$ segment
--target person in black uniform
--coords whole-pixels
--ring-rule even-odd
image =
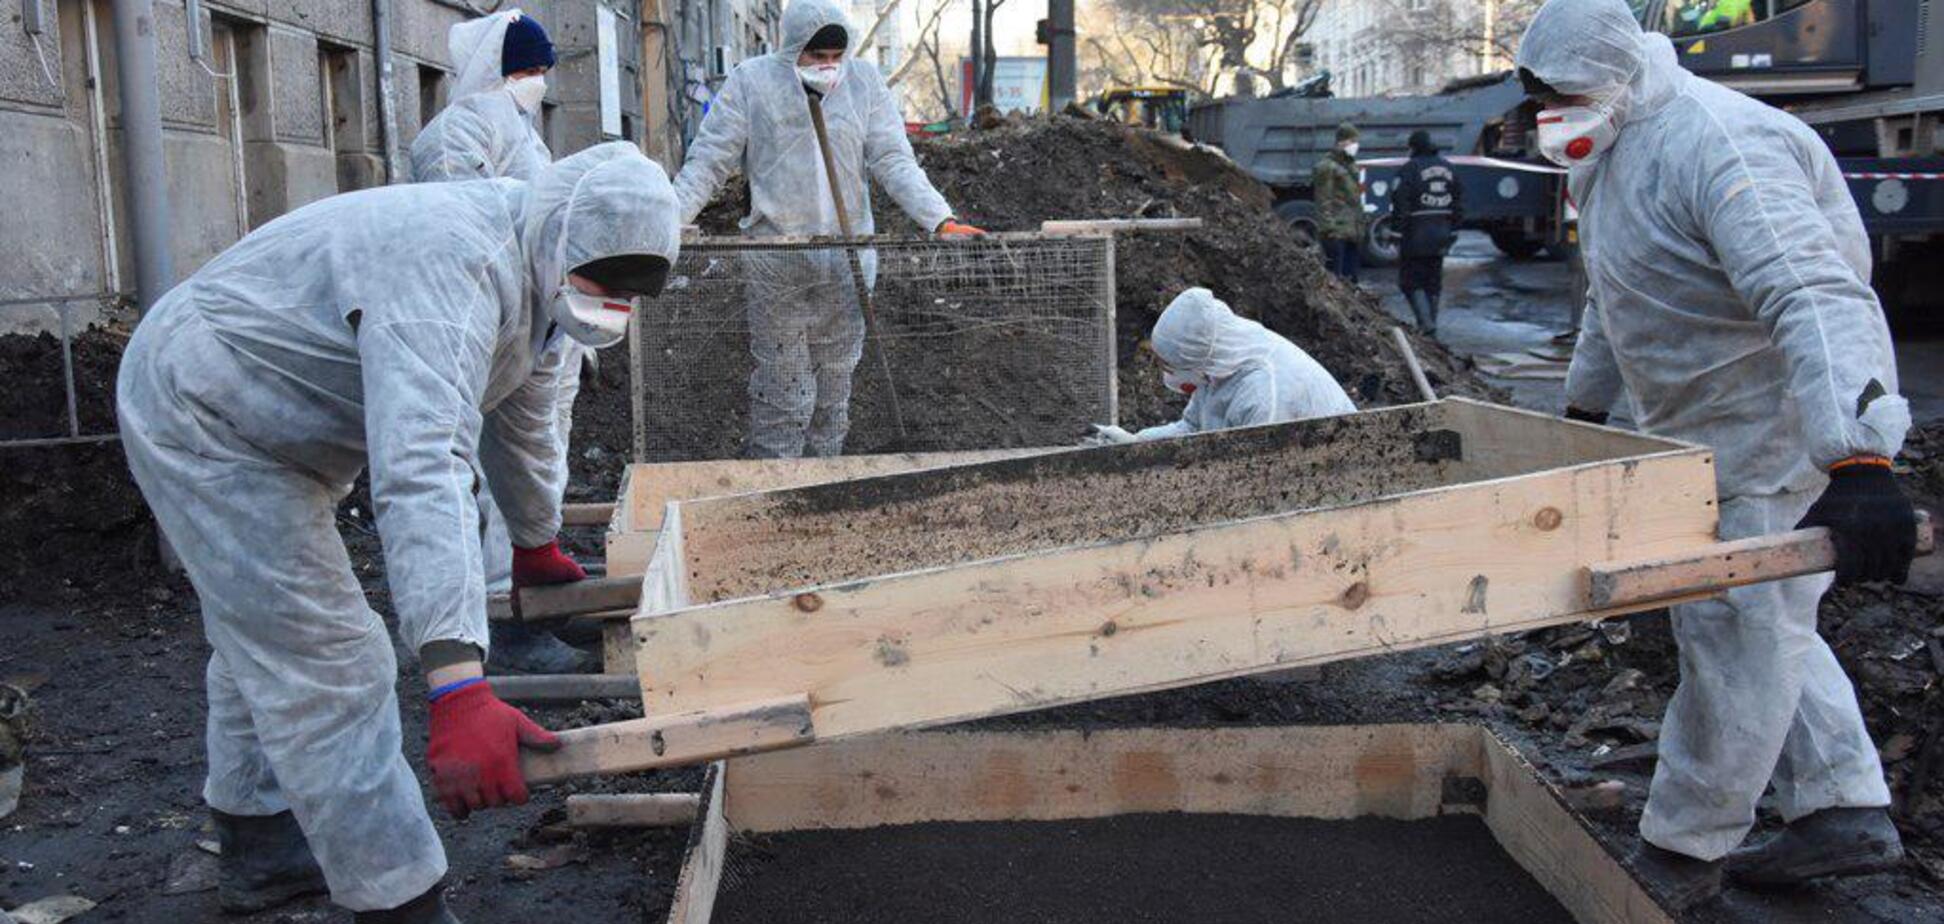
[[[1461,193],[1452,164],[1440,156],[1427,131],[1417,130],[1408,139],[1411,156],[1399,173],[1396,187],[1390,201],[1393,219],[1401,234],[1399,284],[1413,312],[1419,330],[1427,336],[1435,335],[1441,290],[1443,260],[1462,220]]]

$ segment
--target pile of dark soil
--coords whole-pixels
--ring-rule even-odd
[[[129,472],[119,443],[108,443],[0,449],[0,597],[58,598],[114,586],[140,587],[147,563],[153,562],[155,542],[151,519]],[[0,440],[48,438],[69,435],[60,342],[51,334],[0,337],[0,382]],[[115,380],[126,335],[112,329],[90,329],[75,337],[72,344],[77,417],[83,434],[113,433],[116,429],[114,402]]]
[[[1145,131],[1105,122],[1065,117],[1016,123],[917,142],[918,155],[930,179],[965,219],[991,231],[1032,231],[1046,220],[1127,218],[1200,217],[1205,225],[1197,231],[1121,235],[1116,252],[1117,306],[1122,420],[1130,427],[1160,423],[1178,415],[1180,404],[1159,386],[1157,375],[1138,349],[1160,311],[1177,292],[1191,286],[1207,286],[1237,311],[1290,338],[1330,369],[1360,403],[1369,406],[1418,400],[1408,374],[1388,337],[1393,322],[1371,296],[1330,276],[1271,209],[1273,197],[1269,189],[1221,155]],[[1490,397],[1492,390],[1477,378],[1468,361],[1413,333],[1413,345],[1439,393]],[[711,234],[736,234],[736,222],[747,210],[747,186],[729,183],[699,222]],[[909,236],[919,232],[881,190],[873,196],[880,233]]]
[[[1328,820],[1237,815],[1168,813],[1060,821],[927,823],[866,829],[783,832],[735,842],[727,858],[714,920],[731,923],[776,921],[780,909],[801,924],[888,922],[1128,922],[1329,920],[1343,922],[1469,921],[1564,922],[1573,918],[1500,848],[1478,816],[1454,815],[1411,822],[1372,818]]]

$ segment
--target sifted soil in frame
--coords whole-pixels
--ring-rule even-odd
[[[718,924],[790,921],[800,924],[1047,922],[1354,922],[1569,922],[1571,915],[1501,849],[1480,817],[1459,814],[1411,822],[1372,818],[1330,820],[1240,815],[1164,813],[1062,821],[925,823],[858,830],[809,830],[760,835],[735,840],[729,849],[713,919]]]

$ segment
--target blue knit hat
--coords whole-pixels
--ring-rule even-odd
[[[501,72],[502,76],[536,67],[552,68],[556,62],[554,49],[543,27],[532,17],[517,14],[508,24],[503,41]]]

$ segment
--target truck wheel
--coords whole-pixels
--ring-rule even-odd
[[[1533,258],[1544,248],[1544,242],[1528,237],[1524,232],[1516,230],[1496,230],[1489,232],[1490,238],[1496,247],[1504,254],[1515,259],[1523,260]]]
[[[1318,236],[1313,203],[1307,200],[1289,199],[1275,204],[1274,210],[1278,216],[1291,225],[1301,245],[1308,249],[1317,247]]]
[[[1364,263],[1373,266],[1388,266],[1396,264],[1401,256],[1401,233],[1392,217],[1387,214],[1378,217],[1371,222],[1366,232],[1362,250]]]

